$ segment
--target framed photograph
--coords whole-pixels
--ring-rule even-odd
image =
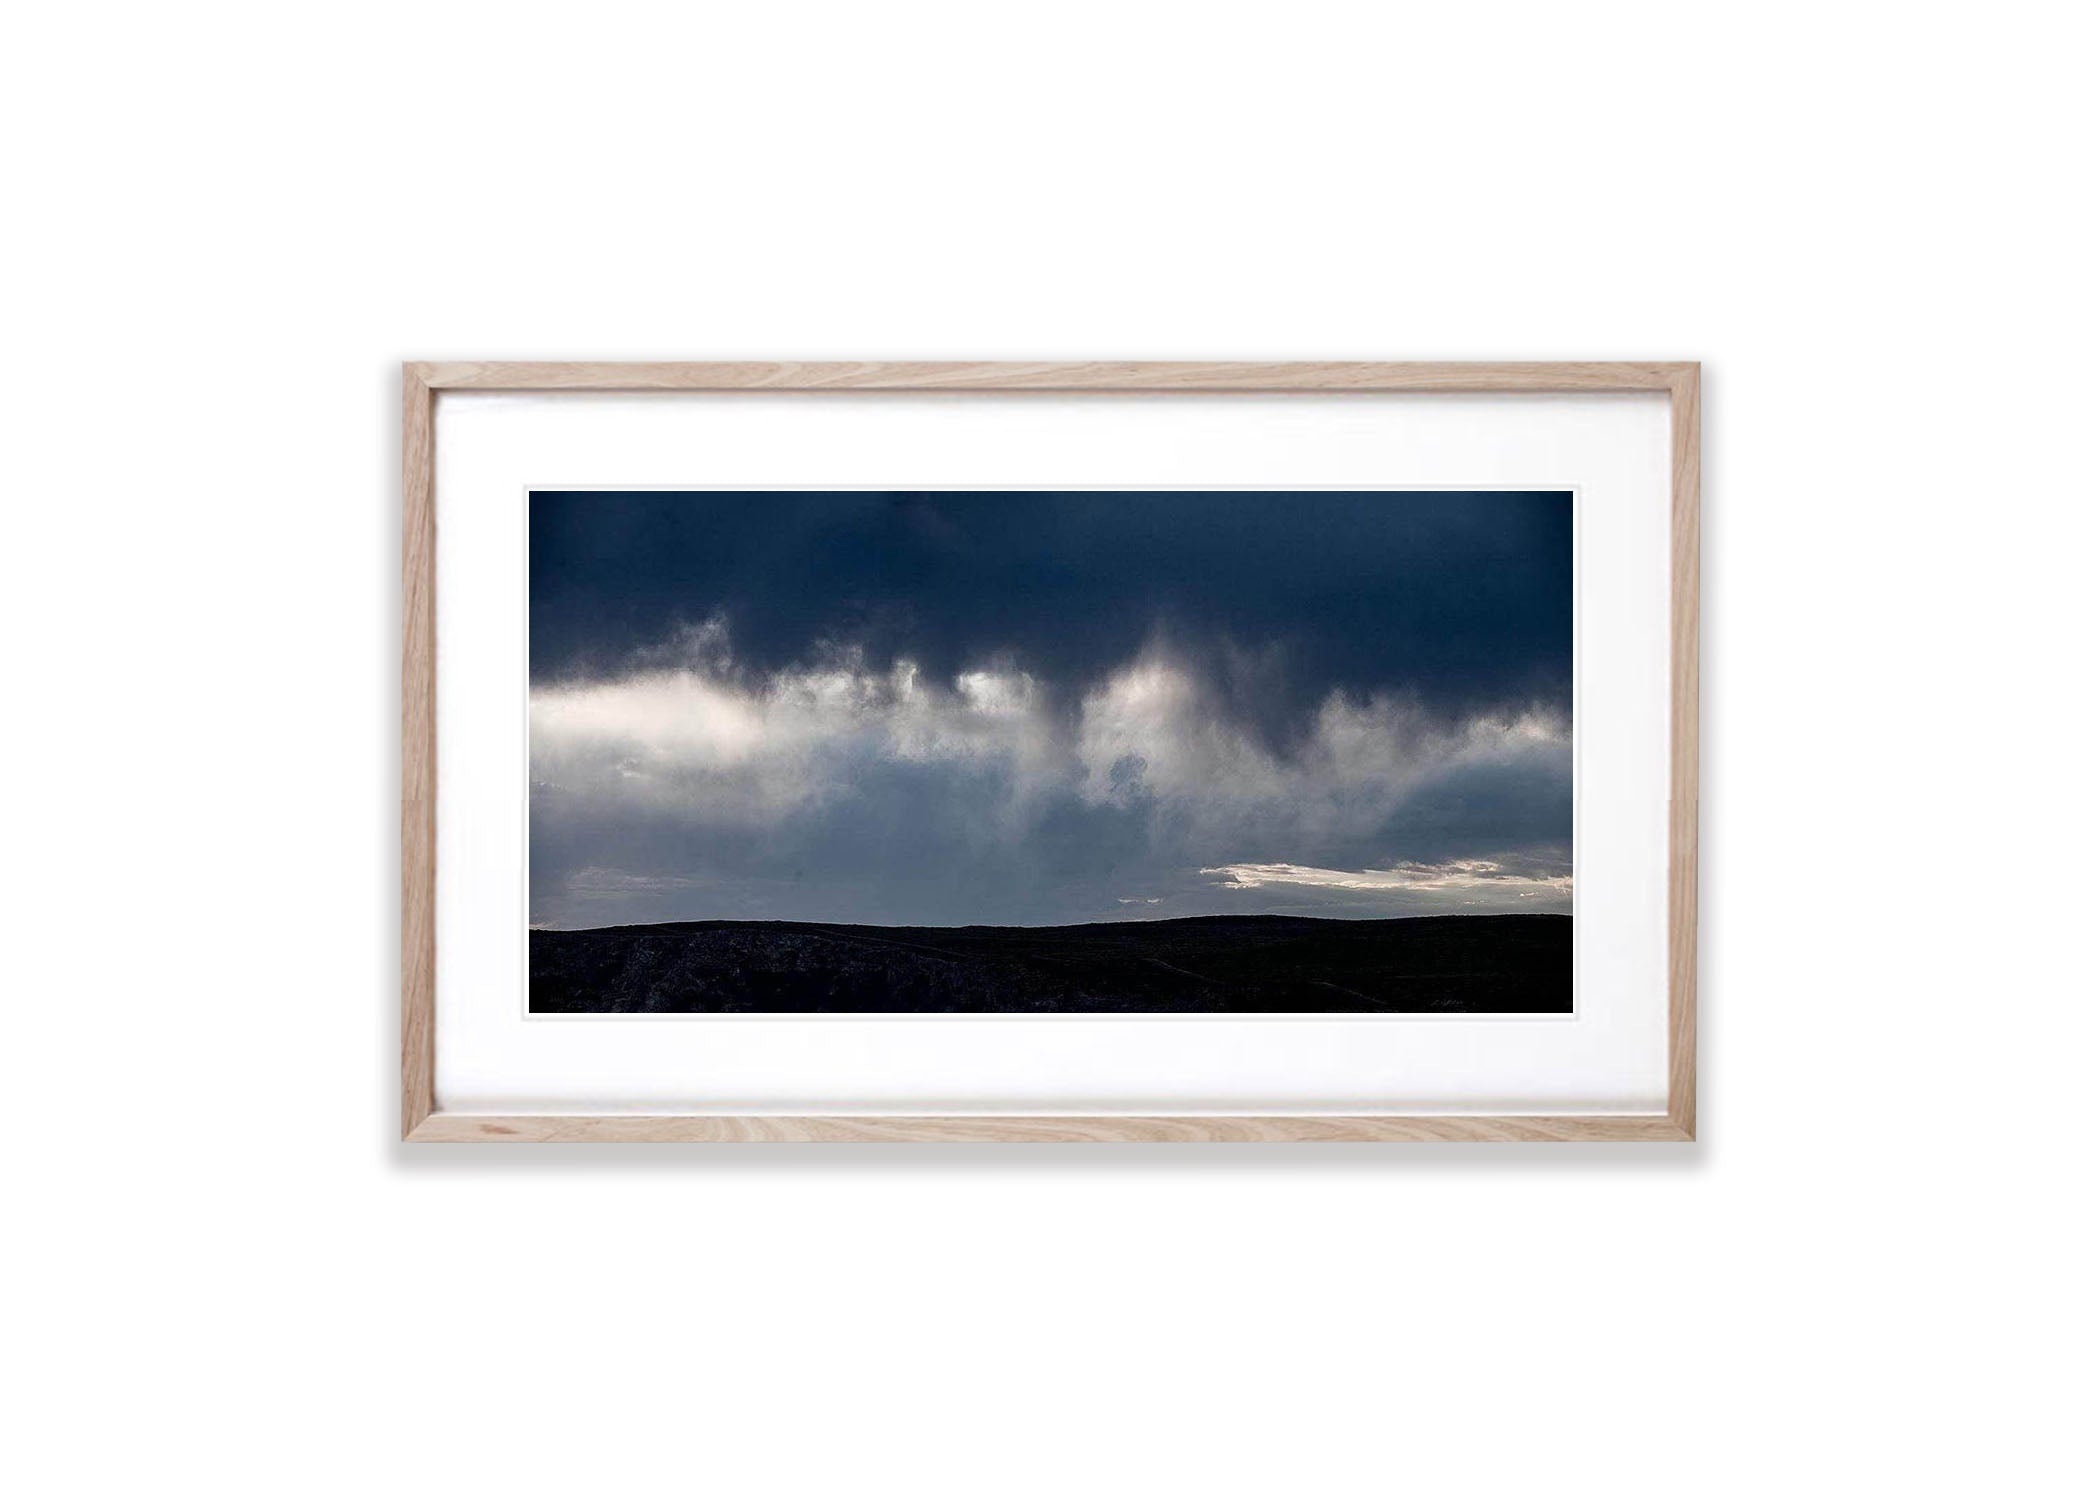
[[[1699,368],[1693,364],[412,364],[404,366],[402,1132],[409,1141],[1688,1141],[1694,1138]]]

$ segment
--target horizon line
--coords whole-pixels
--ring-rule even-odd
[[[1145,926],[1200,922],[1288,921],[1348,925],[1435,920],[1455,920],[1509,918],[1555,918],[1572,921],[1572,911],[1503,911],[1499,912],[1437,912],[1375,917],[1340,917],[1303,915],[1291,913],[1222,913],[1146,918],[1109,918],[1057,923],[1000,923],[850,922],[819,919],[704,917],[572,927],[528,922],[527,932],[603,932],[663,927],[707,925],[820,927],[877,930],[928,930],[951,931],[990,930],[1050,931],[1097,926]]]

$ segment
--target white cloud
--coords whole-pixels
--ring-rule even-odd
[[[1149,650],[1061,706],[1039,681],[1009,663],[985,662],[942,682],[908,662],[874,673],[849,651],[823,664],[751,680],[738,676],[719,630],[706,626],[612,681],[537,687],[529,704],[534,795],[571,812],[618,813],[652,827],[743,831],[765,839],[784,818],[848,802],[876,768],[938,768],[970,778],[971,837],[1021,848],[1046,806],[1120,811],[1143,825],[1154,879],[1173,871],[1193,889],[1257,890],[1291,886],[1301,895],[1421,896],[1430,905],[1482,896],[1511,901],[1567,898],[1567,876],[1521,874],[1481,860],[1351,871],[1288,863],[1213,863],[1222,855],[1285,855],[1353,847],[1377,835],[1425,784],[1470,767],[1546,767],[1568,748],[1566,721],[1539,711],[1450,721],[1400,696],[1328,697],[1303,736],[1281,749],[1224,710],[1201,680],[1163,651]],[[579,891],[618,891],[617,871],[587,868],[574,876]],[[1132,897],[1117,904],[1157,904],[1157,897]],[[1196,886],[1198,867],[1214,882]]]
[[[645,875],[599,866],[589,866],[574,871],[567,878],[567,888],[572,892],[584,894],[619,895],[705,888],[707,881],[671,875]]]
[[[1202,874],[1225,877],[1216,883],[1225,889],[1250,890],[1273,886],[1312,887],[1337,891],[1370,892],[1488,892],[1500,898],[1566,898],[1574,883],[1570,875],[1541,876],[1510,871],[1496,861],[1473,859],[1431,864],[1406,862],[1384,869],[1345,871],[1283,863],[1246,863],[1203,868]]]
[[[1070,778],[1070,752],[1060,740],[1037,684],[1023,672],[995,669],[968,671],[951,684],[929,684],[909,662],[884,675],[867,672],[850,658],[822,668],[777,674],[755,687],[738,683],[730,673],[689,666],[644,670],[606,682],[538,688],[530,696],[532,780],[544,790],[642,804],[664,813],[686,810],[744,825],[763,824],[798,806],[850,793],[853,767],[872,759],[908,763],[981,763],[1011,773],[1023,786]]]

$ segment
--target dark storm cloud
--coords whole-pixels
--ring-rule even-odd
[[[535,922],[576,927],[714,916],[922,924],[1063,922],[1258,911],[1377,917],[1423,911],[1565,909],[1569,898],[1571,499],[1566,494],[1229,494],[544,494],[533,497],[531,908]]]
[[[1004,657],[1063,697],[1164,640],[1222,709],[1276,739],[1335,689],[1358,694],[1404,687],[1429,709],[1454,714],[1512,702],[1569,706],[1572,508],[1566,493],[1356,493],[1310,492],[535,493],[532,506],[532,671],[536,683],[614,671],[684,627],[719,618],[744,673],[764,673],[815,660],[827,645],[857,647],[877,672],[906,659],[938,679]]]

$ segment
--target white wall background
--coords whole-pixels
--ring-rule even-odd
[[[2089,18],[2062,7],[1201,4],[645,6],[43,7],[9,24],[5,576],[9,1153],[6,1473],[19,1494],[961,1496],[2064,1494],[2090,1483],[2091,1265],[2092,919],[2093,267]],[[1704,1142],[1696,1148],[417,1150],[393,1145],[397,360],[436,357],[1699,357],[1709,362]]]

